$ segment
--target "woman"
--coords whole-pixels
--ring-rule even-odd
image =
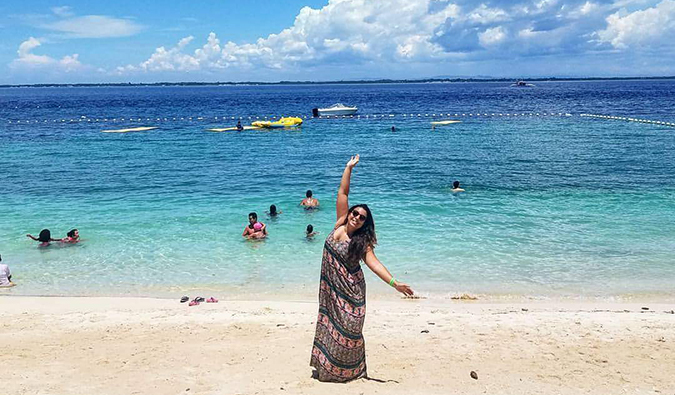
[[[321,381],[346,382],[357,378],[366,377],[365,347],[362,332],[365,316],[366,288],[363,273],[360,266],[362,259],[377,276],[403,294],[409,296],[413,295],[412,289],[407,285],[396,280],[374,254],[374,247],[377,242],[374,221],[370,210],[367,205],[361,204],[349,207],[348,198],[352,168],[359,162],[359,154],[349,160],[343,173],[338,193],[336,209],[337,219],[334,229],[328,236],[324,244],[319,294],[319,311],[310,364],[316,371],[316,377]]]
[[[79,237],[79,233],[78,229],[72,229],[67,233],[67,237],[62,239],[61,238],[61,242],[71,244],[77,243],[80,241]]]
[[[28,237],[35,241],[39,241],[40,242],[39,247],[46,247],[50,245],[50,242],[59,241],[63,240],[61,239],[55,239],[51,238],[51,234],[49,229],[45,229],[41,230],[38,237],[37,238],[30,234],[27,234],[27,238]]]

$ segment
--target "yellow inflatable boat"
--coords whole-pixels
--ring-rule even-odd
[[[302,119],[298,117],[283,117],[278,120],[273,122],[269,121],[256,121],[252,123],[252,126],[262,128],[279,128],[299,126],[303,123]]]

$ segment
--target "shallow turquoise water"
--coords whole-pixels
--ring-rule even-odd
[[[462,292],[496,295],[566,296],[610,296],[644,294],[675,295],[675,191],[674,170],[675,129],[653,125],[579,118],[577,111],[566,117],[459,117],[464,122],[432,131],[428,118],[402,118],[403,107],[420,110],[428,103],[419,91],[407,104],[393,101],[397,91],[391,87],[318,87],[313,89],[359,100],[364,113],[392,102],[401,109],[394,118],[309,120],[299,130],[211,134],[203,129],[223,124],[215,121],[162,121],[158,130],[141,133],[103,134],[100,129],[126,127],[122,123],[8,124],[0,130],[2,198],[1,202],[0,251],[20,286],[2,293],[54,295],[175,295],[191,289],[210,290],[216,294],[285,293],[311,294],[316,291],[323,241],[335,221],[334,202],[342,170],[351,153],[363,156],[354,174],[350,203],[368,203],[373,211],[379,240],[377,255],[393,273],[424,294],[444,296]],[[56,101],[53,90],[5,91],[2,98],[17,107],[0,114],[7,120],[129,114],[168,116],[205,114],[203,106],[190,100],[192,91],[157,91],[147,87],[123,91],[90,88],[89,94],[58,93],[73,102]],[[456,104],[457,112],[475,107],[512,111],[529,106],[536,111],[578,109],[585,100],[591,111],[629,115],[630,105],[606,101],[596,88],[571,84],[545,88],[559,96],[522,98],[523,93],[501,93],[488,100],[490,86],[466,87],[457,95],[471,95],[473,102]],[[621,85],[620,92],[634,100],[636,113],[673,121],[667,110],[675,83],[656,86],[669,94],[665,108],[644,102],[655,86]],[[24,236],[48,228],[59,238],[76,226],[84,240],[80,245],[41,249]],[[249,211],[256,211],[269,226],[270,237],[265,242],[247,242],[240,237]],[[254,93],[244,90],[227,93],[239,100],[217,111],[221,114],[254,114],[259,104]],[[260,92],[270,107],[312,108],[310,100],[269,98]],[[311,188],[323,206],[318,212],[306,212],[297,205]],[[303,230],[310,222],[321,234],[313,241],[304,240]],[[370,274],[368,292],[391,292]],[[458,178],[468,192],[458,195],[450,194],[450,183]],[[284,212],[273,221],[263,214],[272,203]],[[107,108],[96,100],[100,95],[118,98]],[[288,88],[303,96],[307,87]],[[144,99],[160,102],[154,109]],[[218,95],[202,91],[200,97]],[[415,88],[400,86],[401,92]]]

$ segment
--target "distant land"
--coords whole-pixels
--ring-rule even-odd
[[[370,79],[327,81],[289,81],[267,82],[246,81],[242,82],[170,82],[136,83],[129,82],[125,83],[52,83],[30,84],[8,84],[0,85],[0,88],[47,87],[113,87],[164,86],[243,86],[252,85],[256,86],[265,85],[328,85],[351,84],[381,84],[430,83],[454,83],[477,82],[512,82],[516,80],[512,78],[429,78],[425,79]],[[530,82],[583,81],[605,81],[628,80],[666,80],[675,79],[675,76],[658,76],[656,77],[586,77],[580,78],[564,77],[528,78],[522,80]]]

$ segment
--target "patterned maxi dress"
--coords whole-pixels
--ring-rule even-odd
[[[322,261],[319,295],[319,310],[314,341],[311,356],[310,365],[317,369],[319,381],[346,382],[366,375],[365,346],[362,334],[366,308],[365,304],[366,288],[364,277],[359,262],[347,262],[349,241],[338,242],[333,239],[334,230],[328,236],[325,242]]]

